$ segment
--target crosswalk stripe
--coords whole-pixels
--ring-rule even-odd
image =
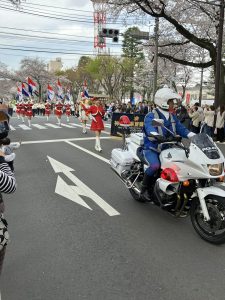
[[[24,130],[30,130],[32,129],[24,124],[19,124],[21,125],[17,125]]]
[[[70,126],[77,127],[82,127],[82,125],[73,123],[69,123],[72,125]]]
[[[45,125],[46,125],[53,128],[62,128],[60,126],[53,124],[49,123],[45,123]]]
[[[72,125],[61,123],[61,126],[69,128],[74,128]]]
[[[46,129],[48,128],[39,124],[32,124],[32,126],[37,128],[40,129]]]
[[[15,131],[13,130],[17,130],[11,125],[10,126],[10,130]]]

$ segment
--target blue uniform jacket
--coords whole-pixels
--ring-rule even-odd
[[[158,131],[158,127],[153,127],[152,124],[152,120],[156,118],[153,112],[149,112],[145,117],[144,122],[144,149],[148,149],[153,148],[157,149],[158,145],[158,143],[156,140],[150,141],[146,135],[150,135],[151,131],[152,132],[160,133]],[[177,115],[172,114],[176,129],[176,134],[184,138],[188,138],[187,137],[190,132],[186,127],[182,125],[176,116]],[[168,128],[169,130],[173,132],[173,128],[172,125],[171,120],[169,117],[168,121],[163,114],[158,110],[156,108],[159,118],[164,120],[164,126]],[[171,134],[162,127],[161,127],[163,134],[163,136],[167,137]]]

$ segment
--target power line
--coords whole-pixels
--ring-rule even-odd
[[[45,39],[55,42],[59,41],[60,42],[65,41],[70,43],[68,44],[78,43],[76,42],[83,43],[93,44],[93,42],[89,41],[76,40],[62,39],[57,38],[53,37],[47,37],[35,35],[23,34],[19,33],[15,33],[0,31],[0,34],[4,34],[3,35],[4,38],[6,34],[6,38],[10,38],[10,36],[21,38],[23,38],[23,40],[29,40],[29,38],[34,39],[42,39],[47,40]],[[108,43],[113,46],[120,45],[122,45],[117,43],[118,44]]]
[[[37,39],[47,39],[51,41],[65,41],[71,43],[78,43],[76,42],[82,43],[86,43],[93,44],[93,42],[89,41],[76,40],[62,39],[51,37],[36,36],[24,34],[19,34],[4,32],[0,31],[0,34],[3,34],[3,38],[4,37],[5,37],[4,35],[9,35],[5,38],[10,38],[10,36],[12,36],[16,38],[22,38],[28,40],[30,40],[26,38]],[[116,44],[110,43],[110,45],[115,45],[113,46],[120,45],[122,44]],[[44,42],[46,41],[41,41]]]
[[[26,4],[36,6],[48,7],[53,8],[57,8],[65,10],[71,10],[69,11],[73,10],[75,11],[86,12],[91,13],[91,11],[80,10],[71,8],[68,8],[56,6],[52,6],[44,4],[30,2],[26,2]]]
[[[83,50],[70,50],[73,52],[63,52],[67,50],[65,49],[59,49],[43,48],[39,48],[27,46],[23,46],[19,45],[20,46],[14,45],[4,44],[0,44],[0,46],[4,46],[0,48],[1,49],[5,49],[27,51],[41,52],[50,53],[67,54],[78,54],[82,55],[83,54]],[[92,52],[85,52],[88,56],[88,54],[91,55],[94,53]],[[113,55],[117,56],[118,54],[120,57],[120,53],[114,53]],[[9,47],[13,47],[14,48],[9,48]],[[80,51],[79,53],[76,51]],[[108,56],[108,54],[105,55]],[[18,48],[21,47],[23,48]]]
[[[93,23],[95,22],[88,20],[92,19],[87,16],[84,16],[84,18],[80,18],[80,15],[66,17],[69,15],[63,15],[62,13],[58,14],[51,13],[51,11],[42,11],[35,9],[29,9],[29,8],[25,10],[19,9],[21,10],[16,9],[13,7],[9,8],[8,6],[4,6],[4,2],[2,7],[1,5],[0,8],[3,9],[15,12],[37,16],[53,19],[60,20],[77,22],[94,24]],[[118,20],[113,22],[112,21],[108,21],[107,24],[124,24],[124,22]],[[136,19],[133,19],[129,20],[133,22]],[[127,17],[126,20],[128,19]]]
[[[94,22],[93,21],[89,21],[89,18],[85,20],[86,19],[76,19],[71,17],[71,18],[64,17],[64,15],[51,14],[51,16],[48,12],[48,15],[45,15],[46,12],[40,12],[36,10],[32,10],[28,9],[26,11],[24,10],[19,10],[12,7],[13,8],[11,8],[4,6],[0,6],[1,9],[6,10],[7,10],[24,14],[32,15],[42,17],[59,20],[69,21],[74,22],[81,23],[85,23],[94,24]],[[125,23],[121,22],[107,22],[107,24],[119,24],[121,25]]]
[[[17,31],[19,30],[27,32],[27,31],[30,32],[28,31],[32,32],[43,33],[55,35],[59,35],[73,37],[81,37],[90,38],[88,37],[77,35],[69,34],[55,33],[46,31],[42,31],[31,29],[24,29],[12,27],[0,26],[0,28],[8,29],[13,30],[17,30]],[[92,38],[93,40],[93,37]]]

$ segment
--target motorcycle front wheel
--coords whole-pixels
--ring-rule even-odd
[[[130,188],[129,191],[131,194],[134,200],[135,200],[142,203],[146,202],[146,200],[144,198],[140,197],[139,193],[137,192],[132,188]]]
[[[204,218],[198,197],[193,199],[190,211],[191,221],[193,226],[196,231],[200,236],[200,237],[208,242],[215,244],[220,244],[225,243],[225,199],[221,197],[212,195],[207,197],[206,202],[207,207],[210,218],[210,221],[205,221]]]

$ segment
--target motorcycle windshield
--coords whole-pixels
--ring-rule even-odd
[[[220,157],[220,155],[216,147],[215,146],[214,142],[204,133],[199,133],[201,134],[196,134],[196,135],[192,137],[191,142],[197,146],[197,147],[201,149],[201,150],[208,158],[213,159],[219,159]]]

